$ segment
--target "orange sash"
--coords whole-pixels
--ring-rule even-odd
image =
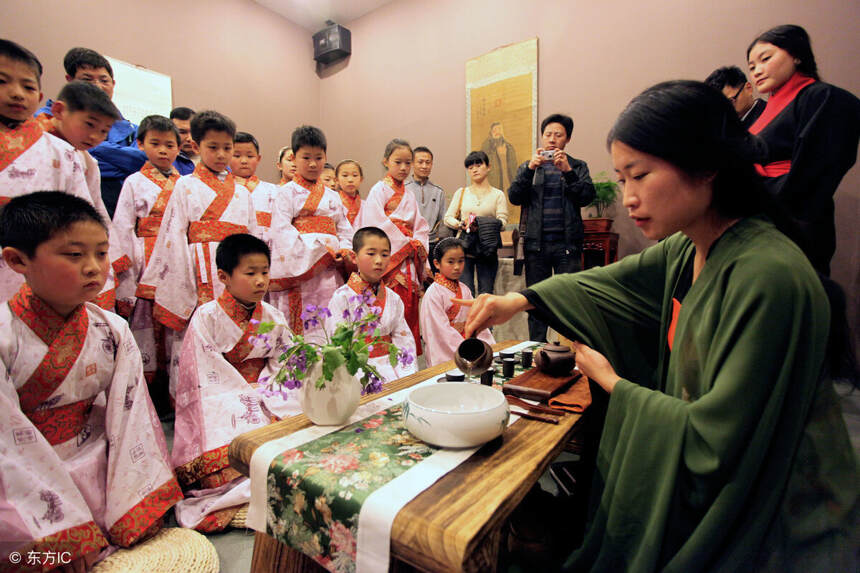
[[[235,195],[235,180],[233,174],[228,172],[223,182],[201,162],[196,166],[192,176],[197,177],[215,192],[216,196],[201,216],[199,221],[194,221],[189,224],[188,233],[188,243],[202,243],[219,242],[231,234],[242,233],[247,233],[247,226],[226,222],[220,220]],[[198,300],[198,305],[213,300],[214,296],[212,276],[208,282],[204,282],[201,273],[201,264],[198,253],[194,252]],[[203,249],[205,269],[211,269],[211,256],[208,247]]]
[[[84,305],[80,305],[68,319],[61,317],[43,301],[34,295],[25,283],[8,303],[12,312],[22,320],[48,347],[42,361],[26,382],[17,390],[22,410],[52,445],[60,444],[78,435],[84,426],[94,399],[87,399],[53,408],[44,403],[63,383],[80,355],[86,338],[88,326],[88,315]]]
[[[40,139],[43,135],[43,131],[38,121],[32,118],[30,118],[14,128],[9,128],[0,122],[0,171],[4,170],[10,165],[22,154]]]
[[[372,286],[357,273],[353,272],[348,279],[347,284],[355,293],[361,295],[368,290],[373,291]],[[386,286],[380,282],[377,286],[377,296],[372,304],[380,308],[380,318],[385,309],[386,297]],[[372,349],[369,355],[372,358],[388,356],[389,351],[387,346],[376,345]],[[392,338],[389,333],[380,337],[385,342],[392,343]],[[364,341],[369,343],[373,338],[370,336],[366,336]]]
[[[309,195],[303,206],[292,220],[292,225],[301,233],[324,233],[337,236],[336,224],[330,217],[314,215],[324,194],[324,187],[321,181],[312,182],[307,180],[297,173],[292,180],[309,191]],[[288,317],[289,325],[293,333],[301,335],[304,331],[301,315],[303,308],[301,293],[301,283],[309,279],[330,266],[333,261],[334,253],[330,252],[321,257],[309,270],[300,276],[285,280],[274,280],[270,282],[270,290],[287,289],[288,305]]]
[[[342,191],[338,191],[343,204],[347,210],[347,218],[352,225],[353,225],[361,206],[361,198],[358,193],[353,197],[351,197]]]
[[[247,310],[229,293],[225,290],[218,299],[218,303],[235,324],[244,330],[242,336],[233,348],[224,354],[225,359],[238,371],[249,384],[256,383],[265,364],[266,358],[245,359],[253,349],[253,344],[249,341],[250,337],[256,334],[256,328],[250,319],[260,321],[262,316],[262,304],[258,302],[249,320],[247,316]]]
[[[441,272],[437,272],[434,281],[436,283],[450,291],[458,298],[462,298],[462,291],[459,281],[454,281],[443,276]],[[455,322],[456,318],[459,313],[461,306],[459,303],[452,303],[450,307],[445,311],[450,325],[462,335],[464,332],[465,322]]]
[[[168,178],[162,172],[148,161],[147,161],[139,171],[161,189],[147,216],[139,218],[136,223],[136,236],[144,238],[145,264],[146,266],[149,262],[166,207],[179,176],[178,172],[174,168]]]
[[[253,175],[247,179],[240,177],[234,175],[235,182],[240,184],[244,186],[249,192],[253,193],[253,192],[260,182],[260,179],[255,175]]]

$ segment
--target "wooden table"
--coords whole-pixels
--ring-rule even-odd
[[[596,266],[604,266],[617,261],[618,241],[619,237],[618,233],[610,232],[598,232],[586,231],[584,235],[582,257],[582,268],[584,269]],[[595,264],[602,258],[602,265]]]
[[[478,572],[495,571],[498,563],[502,527],[509,516],[575,433],[579,415],[569,413],[561,417],[558,425],[523,419],[512,424],[499,439],[493,440],[406,505],[397,515],[391,527],[391,571],[455,571]],[[324,571],[315,561],[264,533],[256,532],[251,571],[256,573]],[[249,463],[256,448],[268,441],[279,438],[311,425],[303,414],[238,436],[230,445],[229,458],[232,466],[245,475],[249,475]],[[454,368],[450,361],[390,383],[382,393],[362,397],[364,403],[405,388]],[[514,345],[514,340],[496,344],[495,351]]]

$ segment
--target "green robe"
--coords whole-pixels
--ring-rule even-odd
[[[611,394],[600,444],[592,496],[593,513],[583,546],[569,558],[566,568],[576,571],[640,571],[855,570],[858,481],[857,464],[832,385],[823,368],[830,309],[822,285],[801,251],[768,221],[755,218],[739,221],[715,243],[699,276],[684,298],[671,353],[666,342],[672,314],[672,297],[685,265],[693,263],[695,245],[681,233],[610,266],[554,277],[531,287],[539,312],[551,313],[558,329],[604,353],[621,377]]]

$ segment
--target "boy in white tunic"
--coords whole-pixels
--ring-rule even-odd
[[[325,306],[337,288],[344,283],[339,271],[349,254],[353,231],[337,193],[325,187],[320,179],[325,164],[327,143],[323,131],[311,126],[302,126],[293,131],[292,140],[296,172],[292,181],[282,186],[273,203],[271,234],[273,254],[270,291],[270,302],[286,315],[291,330],[315,342],[321,342],[323,338],[322,327],[310,325],[310,330],[305,331],[301,315],[308,305]]]
[[[136,291],[138,297],[152,300],[154,318],[181,336],[195,307],[220,297],[224,286],[216,280],[215,251],[221,239],[236,233],[257,233],[255,210],[247,189],[237,183],[227,168],[232,155],[235,126],[232,120],[215,111],[202,111],[191,119],[192,142],[202,159],[191,175],[179,178],[167,204],[151,257]],[[170,351],[172,355],[170,389],[171,397],[175,383],[173,368],[177,363],[180,340],[176,339]]]
[[[58,190],[91,201],[82,166],[72,146],[58,138],[43,131],[38,122],[32,116],[43,96],[40,83],[42,67],[38,59],[29,51],[13,42],[0,39],[0,133],[0,207],[12,198],[35,191]],[[8,300],[23,284],[23,278],[0,262],[0,302]]]
[[[379,330],[383,340],[395,345],[402,355],[414,357],[416,351],[414,339],[404,316],[404,304],[398,295],[381,281],[389,264],[391,245],[386,233],[377,227],[366,227],[356,231],[353,240],[354,256],[358,271],[351,274],[346,284],[336,290],[328,305],[331,315],[327,320],[326,328],[329,333],[334,332],[338,323],[345,318],[347,310],[354,318],[357,308],[363,304],[362,297],[370,294],[370,305],[380,308],[380,319]],[[369,363],[377,369],[384,384],[418,371],[414,360],[408,360],[408,363],[400,362],[393,368],[390,363],[388,347],[380,346],[371,350]]]
[[[195,311],[184,337],[179,363],[179,378],[176,390],[176,418],[172,460],[180,481],[185,487],[194,489],[193,496],[177,505],[176,514],[180,525],[208,532],[224,529],[239,509],[250,500],[249,480],[230,467],[226,451],[230,443],[239,434],[264,426],[272,420],[300,413],[297,397],[276,395],[264,397],[256,390],[259,381],[275,375],[279,369],[277,358],[283,351],[284,341],[290,337],[283,314],[262,300],[267,291],[270,255],[268,247],[258,238],[245,233],[226,237],[218,246],[216,256],[219,279],[226,287],[217,300],[203,304]],[[276,323],[265,344],[253,344],[260,321]]]
[[[108,544],[128,547],[158,530],[165,512],[183,496],[169,464],[164,435],[147,392],[137,348],[125,320],[88,302],[102,288],[109,267],[107,226],[89,202],[61,192],[39,192],[12,199],[0,212],[0,243],[5,264],[25,277],[26,283],[0,310],[0,410],[0,505],[3,509],[3,542],[13,541],[28,550],[65,552],[77,571],[89,566]]]
[[[254,205],[260,238],[271,247],[271,241],[269,237],[272,217],[272,203],[279,190],[278,186],[261,180],[256,176],[256,170],[262,157],[259,150],[259,145],[256,139],[252,134],[245,132],[237,132],[234,141],[233,156],[230,163],[230,167],[237,183],[243,185],[251,195]]]

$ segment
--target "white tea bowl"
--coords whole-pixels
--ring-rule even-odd
[[[407,429],[414,435],[425,442],[442,447],[457,448],[473,447],[489,441],[501,435],[507,426],[509,415],[508,403],[501,391],[491,387],[468,383],[447,383],[443,382],[414,389],[408,397],[403,408],[403,418]]]

